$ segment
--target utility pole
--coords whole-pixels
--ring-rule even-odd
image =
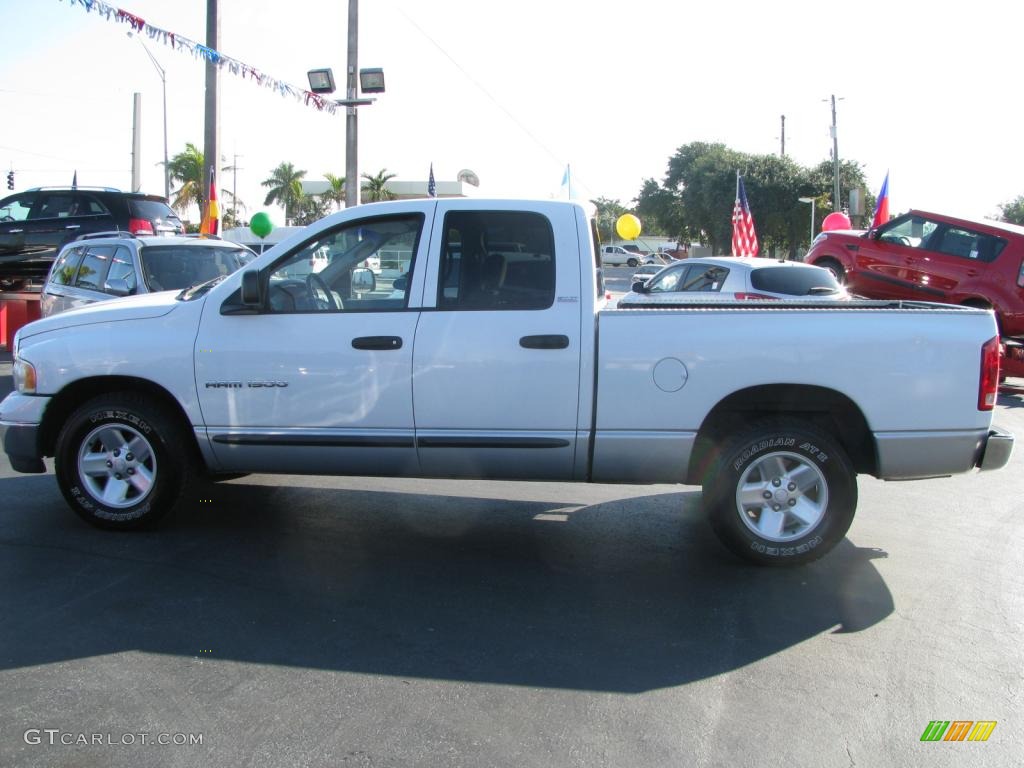
[[[203,201],[208,200],[212,174],[217,165],[219,155],[219,97],[218,93],[219,67],[208,59],[206,63],[204,136],[204,167],[203,176],[205,182],[201,192]],[[213,50],[218,50],[218,35],[219,27],[218,0],[207,0],[207,13],[206,46]]]
[[[141,188],[141,160],[140,156],[141,142],[141,93],[135,92],[133,95],[133,129],[132,154],[131,192],[139,192]]]
[[[346,207],[352,207],[359,204],[360,179],[358,174],[357,141],[357,106],[346,106],[346,169],[345,202]],[[347,30],[347,58],[346,99],[355,100],[358,96],[358,0],[349,0]]]
[[[785,157],[785,122],[786,118],[784,114],[781,117],[781,130],[780,137],[781,141],[780,150],[780,157]]]
[[[834,94],[831,97],[831,111],[832,117],[831,134],[833,141],[833,160],[834,178],[833,201],[833,211],[837,212],[841,210],[839,170],[839,163],[837,133],[836,110],[836,98]]]
[[[235,226],[239,226],[238,222],[240,221],[238,213],[237,186],[237,169],[238,171],[237,160],[241,155],[234,153],[231,169],[233,174],[232,194],[232,203],[233,217],[235,221]]]

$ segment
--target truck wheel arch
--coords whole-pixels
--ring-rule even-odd
[[[54,456],[58,436],[69,416],[84,403],[99,395],[120,391],[138,392],[168,409],[186,435],[195,460],[202,463],[199,447],[195,440],[193,426],[180,404],[168,390],[153,382],[142,378],[125,376],[101,376],[78,380],[69,384],[54,395],[46,409],[41,427],[40,444],[43,455]]]
[[[700,427],[687,472],[687,483],[697,485],[704,482],[723,444],[752,424],[767,417],[792,417],[811,424],[832,437],[840,444],[858,473],[875,474],[877,470],[877,457],[874,438],[864,414],[856,403],[843,393],[826,387],[798,384],[771,384],[746,388],[727,395],[710,410]]]

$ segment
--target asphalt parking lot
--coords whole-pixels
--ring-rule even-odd
[[[1024,586],[1023,459],[1019,451],[1004,471],[915,483],[886,483],[861,477],[859,514],[845,541],[825,559],[799,570],[764,570],[742,565],[720,548],[701,517],[699,488],[252,476],[200,489],[157,531],[117,535],[92,529],[69,512],[51,475],[18,475],[0,458],[0,766],[274,765],[433,766],[740,766],[1019,765],[1024,726]],[[987,743],[922,743],[919,739],[931,720],[997,721]],[[1024,436],[1024,398],[1004,394],[995,417],[1000,424]],[[0,394],[11,389],[7,368],[0,360]]]

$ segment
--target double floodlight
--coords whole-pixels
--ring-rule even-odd
[[[336,86],[331,68],[309,70],[307,74],[311,92],[318,94],[330,94],[335,92]],[[363,94],[378,93],[383,93],[385,89],[384,75],[382,68],[367,68],[359,70],[360,88]],[[344,100],[338,103],[345,103],[349,100]]]

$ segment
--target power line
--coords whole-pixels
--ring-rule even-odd
[[[433,45],[476,87],[517,126],[557,163],[564,166],[564,157],[560,157],[554,152],[542,141],[520,120],[493,95],[475,78],[446,50],[420,26],[402,9],[398,8],[398,12],[425,38]],[[577,183],[593,192],[589,185],[576,178]]]

